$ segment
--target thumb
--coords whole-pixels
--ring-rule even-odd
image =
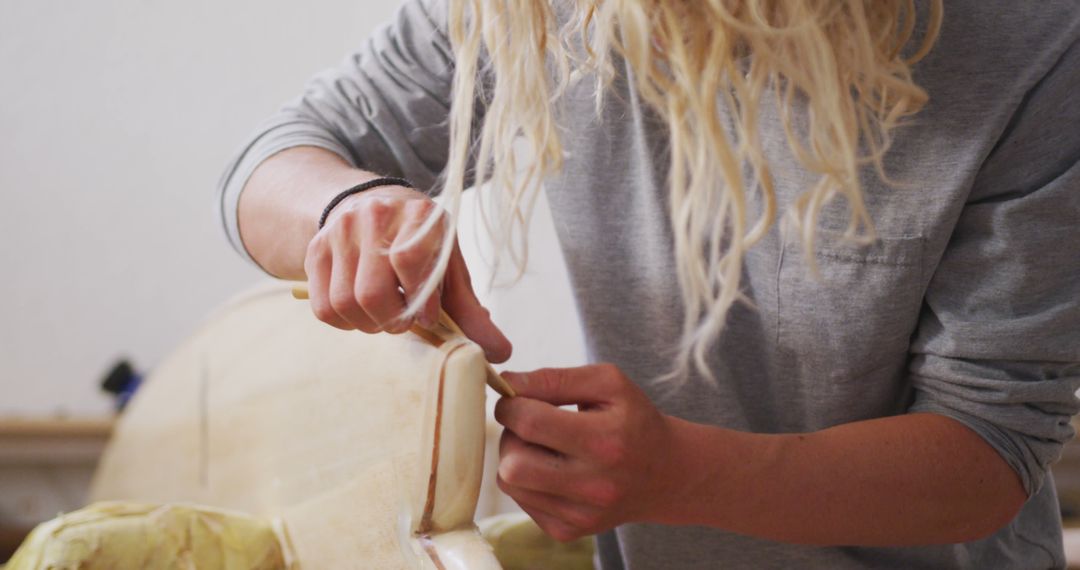
[[[488,361],[494,363],[505,362],[511,355],[512,347],[510,342],[491,319],[489,311],[481,305],[473,290],[469,273],[458,245],[455,243],[448,265],[444,283],[442,306],[460,327],[466,336],[481,346]]]
[[[572,368],[547,368],[525,373],[504,372],[503,376],[511,385],[518,396],[544,401],[556,406],[576,404],[584,405],[609,403],[620,388],[620,375],[613,373],[614,367],[609,365],[591,365]]]

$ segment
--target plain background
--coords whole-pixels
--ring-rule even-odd
[[[112,402],[99,392],[98,381],[116,359],[127,356],[143,371],[152,368],[217,305],[266,277],[243,261],[228,247],[215,212],[215,185],[228,159],[262,119],[300,92],[306,78],[337,63],[394,12],[398,2],[366,0],[230,0],[105,0],[98,2],[60,2],[56,0],[5,0],[0,6],[0,222],[0,416],[99,415],[110,411]],[[584,358],[581,335],[547,210],[539,212],[533,233],[530,272],[520,284],[484,294],[496,318],[516,346],[512,369],[579,364]],[[474,281],[486,282],[484,268],[473,261]],[[475,261],[475,244],[467,236],[462,243]]]

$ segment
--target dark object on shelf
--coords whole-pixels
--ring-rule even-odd
[[[121,412],[142,382],[142,376],[138,374],[127,360],[119,360],[101,382],[101,389],[115,396],[116,410]]]

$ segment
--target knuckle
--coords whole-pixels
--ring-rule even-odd
[[[526,469],[522,461],[516,455],[509,455],[502,458],[499,463],[498,471],[498,475],[507,485],[516,486],[522,484]]]
[[[521,438],[527,440],[533,439],[537,434],[540,426],[537,418],[531,414],[517,414],[516,417],[511,417],[510,421],[512,431]]]
[[[308,245],[305,253],[304,262],[305,271],[309,276],[314,273],[316,268],[330,256],[330,252],[325,240],[320,234],[311,240]]]
[[[320,303],[312,302],[311,304],[312,310],[316,317],[321,321],[329,323],[337,320],[337,312],[331,307],[329,303]]]
[[[355,295],[355,301],[360,307],[367,308],[375,307],[380,305],[384,296],[382,290],[376,287],[364,286],[356,288]]]
[[[609,435],[603,435],[592,438],[589,447],[592,454],[601,465],[608,467],[612,467],[617,466],[624,462],[628,454],[629,450],[627,443],[620,437]]]
[[[377,233],[382,233],[389,227],[396,214],[395,200],[390,198],[373,196],[359,202],[356,206],[357,214],[360,219],[359,224],[369,230],[373,230]]]
[[[369,334],[374,334],[380,332],[380,329],[376,326],[372,324],[364,322],[356,325],[357,330]]]
[[[376,219],[393,215],[395,207],[395,200],[390,198],[375,196],[368,196],[367,199],[360,201],[357,208],[366,216]]]
[[[595,376],[598,382],[604,389],[613,391],[618,389],[622,386],[621,377],[621,373],[618,367],[613,364],[607,363],[602,363],[595,366]]]
[[[306,250],[306,258],[313,258],[322,254],[325,249],[326,240],[324,232],[319,232],[309,241]]]
[[[619,374],[619,368],[615,364],[609,363],[600,363],[596,365],[597,372],[606,377],[617,378]]]
[[[513,487],[508,483],[499,475],[496,479],[496,484],[499,489],[504,493],[510,496],[514,491]]]
[[[403,315],[395,319],[390,323],[388,325],[386,331],[392,334],[403,334],[409,331],[413,324],[415,319],[411,317],[406,317]]]
[[[421,243],[415,243],[405,247],[395,247],[390,250],[390,260],[392,265],[396,268],[414,269],[425,264],[430,256],[430,252],[423,247]]]
[[[346,209],[331,220],[330,225],[331,232],[343,235],[348,235],[352,233],[356,227],[356,217],[353,209]]]
[[[538,371],[536,375],[540,380],[542,389],[548,393],[560,393],[566,382],[566,374],[563,369],[555,368],[546,368]]]
[[[350,311],[356,306],[356,301],[348,290],[336,289],[329,292],[329,305],[333,310],[339,314],[345,313]]]
[[[415,199],[406,201],[405,210],[410,217],[416,218],[429,216],[434,207],[434,202],[428,199]]]
[[[387,326],[386,330],[384,331],[392,335],[400,335],[405,333],[409,331],[411,323],[398,320]]]

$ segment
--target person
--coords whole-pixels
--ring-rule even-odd
[[[1061,519],[1050,467],[1072,436],[1080,376],[1080,4],[1065,0],[1038,3],[839,0],[801,3],[754,0],[691,3],[657,0],[564,3],[407,0],[397,14],[339,67],[316,76],[301,95],[262,126],[229,166],[220,185],[223,222],[236,249],[275,276],[309,282],[312,309],[319,319],[339,328],[400,333],[445,309],[496,364],[509,358],[511,345],[477,300],[453,234],[459,192],[481,182],[493,237],[510,257],[523,258],[513,237],[540,182],[548,198],[586,334],[591,366],[504,373],[520,396],[498,401],[495,418],[504,425],[497,482],[549,535],[561,540],[597,533],[598,563],[603,570],[663,568],[1064,568]],[[527,141],[533,166],[514,161],[518,138]],[[331,200],[372,179],[374,187]]]

